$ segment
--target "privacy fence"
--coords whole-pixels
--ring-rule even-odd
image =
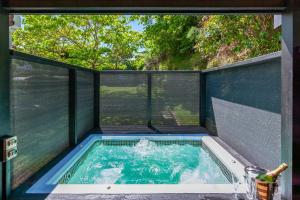
[[[178,126],[199,126],[199,104],[200,86],[199,82],[200,72],[195,72],[169,71],[165,72],[145,71],[108,71],[100,73],[100,126],[134,125],[157,126],[155,125]]]
[[[69,146],[73,146],[90,130],[105,126],[143,126],[147,127],[157,126],[199,126],[200,92],[200,72],[188,71],[168,71],[164,72],[150,71],[95,71],[45,59],[17,52],[11,52],[11,112],[13,133],[19,138],[19,156],[13,160],[13,182],[14,186],[18,185],[51,160]]]
[[[13,162],[12,170],[14,188],[20,184],[67,148],[75,145],[90,130],[103,127],[142,126],[152,128],[161,126],[178,127],[204,126],[213,134],[217,135],[250,161],[263,167],[275,166],[280,160],[273,152],[280,151],[280,57],[278,53],[220,68],[204,71],[95,71],[16,52],[11,52],[11,116],[13,134],[18,136],[19,144],[18,143],[19,155]]]
[[[94,104],[93,77],[93,73],[89,71],[81,69],[76,69],[64,64],[19,53],[13,53],[11,61],[11,105],[12,133],[18,137],[18,148],[19,154],[17,158],[13,160],[13,187],[17,186],[68,147],[76,143],[76,139],[81,137],[85,133],[93,128]]]
[[[255,165],[269,169],[274,168],[280,164],[281,160],[281,57],[279,52],[267,55],[219,68],[203,71],[205,79],[205,127],[213,133],[217,134],[221,139]]]

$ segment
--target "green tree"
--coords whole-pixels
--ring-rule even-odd
[[[202,63],[206,63],[206,67],[212,67],[233,62],[274,52],[281,49],[280,40],[281,31],[277,29],[276,31],[273,26],[273,15],[215,15],[213,16],[203,16],[199,21],[198,25],[191,28],[188,37],[195,41],[195,49],[197,53],[201,55]]]
[[[278,29],[274,30],[273,25],[273,15],[211,15],[193,16],[168,15],[164,16],[143,16],[139,18],[145,27],[145,32],[146,56],[146,66],[150,69],[200,69],[222,65],[269,53],[280,50],[280,39],[281,31]]]
[[[96,69],[124,69],[137,70],[141,69],[168,70],[202,69],[226,64],[280,50],[280,29],[273,30],[273,15],[199,15],[195,16],[185,15],[147,15],[137,16],[97,15],[26,15],[24,21],[24,27],[14,32],[14,45],[17,50],[28,53],[64,62]],[[142,32],[134,31],[129,22],[136,20],[145,27]]]
[[[190,56],[193,51],[194,41],[186,37],[191,27],[195,26],[198,21],[198,17],[194,16],[176,15],[169,15],[159,16],[155,15],[151,16],[139,16],[140,23],[144,25],[144,37],[146,52],[145,50],[146,66],[151,69],[162,69],[162,67],[157,68],[159,64],[164,62],[168,62],[169,67],[164,69],[172,69],[171,64],[182,60],[186,62],[185,58]],[[185,66],[181,66],[182,69]],[[185,63],[188,65],[190,63]]]
[[[24,27],[19,29],[14,33],[13,40],[16,50],[35,55],[52,59],[71,64],[84,66],[88,68],[97,69],[118,69],[139,68],[136,63],[140,63],[137,60],[138,51],[142,43],[142,38],[140,33],[132,30],[129,24],[130,18],[125,16],[111,15],[24,15]]]

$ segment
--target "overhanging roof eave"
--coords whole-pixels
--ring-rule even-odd
[[[153,7],[142,8],[128,7],[121,7],[115,8],[117,7],[89,8],[48,8],[37,8],[9,7],[4,8],[11,13],[35,13],[40,14],[47,13],[51,14],[56,13],[84,14],[111,13],[120,14],[118,13],[127,14],[165,14],[169,13],[188,14],[198,13],[202,14],[229,13],[275,13],[273,14],[285,12],[286,7],[267,7],[259,8],[255,7],[243,8],[226,8],[228,7],[220,8],[188,8],[166,7],[159,8]]]
[[[260,13],[271,12],[278,13],[283,12],[287,6],[286,0],[175,0],[113,0],[115,1],[107,0],[33,0],[2,0],[3,5],[9,12],[34,13],[244,13],[242,12],[251,13]]]

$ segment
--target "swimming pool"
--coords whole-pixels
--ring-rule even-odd
[[[244,185],[242,184],[243,170],[244,166],[232,156],[210,136],[204,135],[129,135],[124,136],[106,135],[95,135],[90,136],[80,144],[30,188],[27,193],[126,193],[232,193],[233,189],[232,178],[234,177],[241,182],[238,192],[243,192]]]

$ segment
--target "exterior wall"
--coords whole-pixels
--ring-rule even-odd
[[[18,156],[12,161],[13,189],[19,185],[68,147],[68,86],[69,82],[68,73],[68,69],[42,64],[35,63],[16,59],[12,59],[11,70],[11,100],[12,122],[12,133],[18,137]]]
[[[252,163],[261,167],[268,168],[272,168],[279,164],[281,160],[281,71],[280,52],[268,55],[216,69],[205,71],[206,85],[206,127],[211,131],[217,135]]]
[[[76,132],[77,134],[77,138],[79,139],[84,136],[84,134],[91,130],[93,128],[94,124],[94,118],[93,120],[94,114],[94,87],[93,85],[94,81],[94,77],[93,73],[89,72],[78,71],[77,74],[77,128]]]

